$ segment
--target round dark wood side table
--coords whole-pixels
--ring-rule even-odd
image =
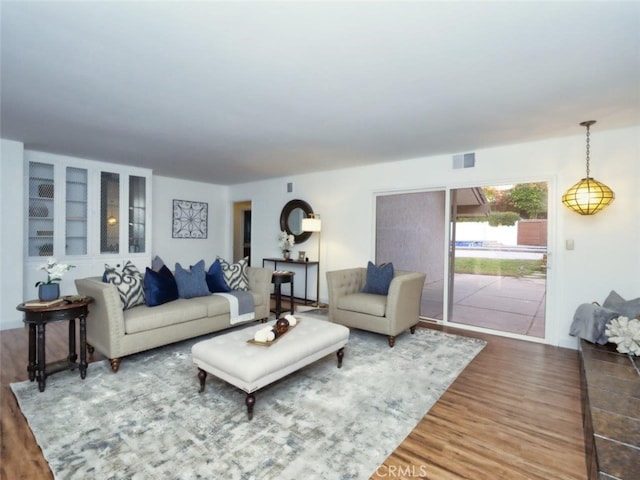
[[[24,322],[29,328],[29,355],[27,368],[31,382],[37,379],[40,392],[45,390],[47,376],[60,371],[79,368],[81,378],[85,379],[87,370],[86,335],[86,319],[88,312],[88,305],[93,302],[93,298],[85,297],[72,302],[66,301],[52,306],[29,306],[24,303],[17,305],[17,310],[24,312]],[[46,328],[48,322],[69,321],[69,353],[66,359],[47,364],[45,356]],[[78,356],[76,352],[76,319],[79,319],[80,331],[80,363],[76,362]]]
[[[282,311],[282,293],[281,288],[282,284],[290,283],[290,310],[292,315],[294,312],[294,272],[286,271],[272,273],[272,283],[274,284],[275,310],[270,310],[275,313],[276,318],[279,318]]]

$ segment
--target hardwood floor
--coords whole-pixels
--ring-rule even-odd
[[[425,328],[433,328],[485,339],[488,345],[462,373],[412,432],[378,469],[372,479],[407,479],[424,478],[432,480],[463,479],[483,480],[554,479],[586,479],[586,472],[580,401],[579,361],[577,352],[548,346],[424,324]],[[1,450],[1,479],[52,479],[52,475],[9,387],[10,382],[26,380],[27,331],[22,329],[0,331],[1,391],[0,438]],[[47,327],[47,357],[52,360],[65,357],[66,347],[66,324],[52,324]],[[96,353],[90,361],[97,361],[104,358]],[[48,380],[55,382],[55,375]]]

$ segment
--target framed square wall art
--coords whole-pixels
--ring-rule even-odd
[[[173,199],[173,206],[172,238],[207,239],[208,208],[208,203],[182,200],[177,200]]]

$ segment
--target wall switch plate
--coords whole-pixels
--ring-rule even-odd
[[[574,250],[574,240],[572,239],[567,239],[566,242],[566,250]]]

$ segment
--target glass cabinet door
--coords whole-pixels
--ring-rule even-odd
[[[100,253],[119,253],[120,223],[120,175],[116,173],[106,172],[101,172],[100,187]]]
[[[87,169],[67,167],[66,172],[65,225],[65,251],[66,255],[83,255],[87,254],[87,222],[88,200],[87,182],[88,176]]]
[[[28,256],[53,256],[54,246],[54,165],[36,162],[29,162],[28,210]]]
[[[146,215],[146,178],[137,176],[129,176],[129,216],[128,231],[129,253],[145,252],[145,239],[146,227],[145,223]]]

